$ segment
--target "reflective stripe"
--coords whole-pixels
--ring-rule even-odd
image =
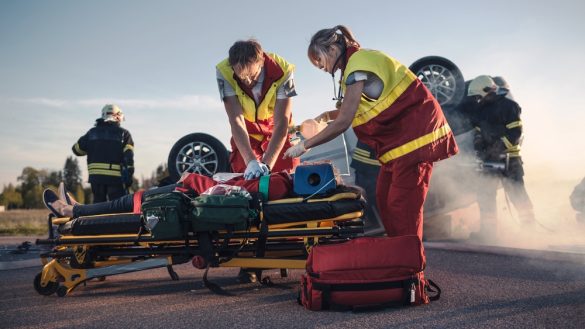
[[[133,152],[134,146],[132,145],[128,144],[124,147],[123,152],[126,152],[128,150],[132,150]]]
[[[120,171],[111,170],[99,169],[89,169],[88,171],[89,175],[99,175],[112,176],[121,177],[121,175]]]
[[[514,145],[509,141],[507,137],[503,136],[501,139],[503,142],[506,148],[507,153],[512,153],[521,151],[520,150],[520,145]]]
[[[78,155],[85,155],[87,154],[84,150],[83,151],[80,147],[78,143],[77,142],[74,146],[75,150],[76,151]]]
[[[264,140],[264,136],[260,134],[249,134],[249,138],[250,137],[259,141],[263,141]]]
[[[523,126],[522,125],[522,121],[514,121],[516,122],[512,122],[506,125],[507,130],[508,129],[511,129],[519,127]]]
[[[92,164],[88,164],[88,169],[107,169],[120,170],[121,168],[122,167],[118,164],[100,163],[90,163]]]
[[[359,148],[355,148],[354,151],[354,153],[356,153],[362,156],[366,157],[370,157],[370,152]]]
[[[447,135],[451,130],[449,125],[446,124],[434,131],[404,144],[389,151],[385,153],[379,158],[381,163],[385,164],[386,163],[400,157],[412,152],[441,138]]]
[[[368,164],[377,166],[381,166],[381,163],[376,159],[372,159],[368,157],[364,157],[360,155],[356,154],[354,154],[352,158],[360,162]]]

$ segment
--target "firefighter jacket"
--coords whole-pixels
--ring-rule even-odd
[[[83,156],[87,155],[87,159],[89,178],[89,183],[106,184],[122,184],[122,171],[127,170],[129,178],[133,176],[134,170],[134,144],[130,132],[120,126],[118,122],[105,121],[101,119],[98,119],[95,126],[79,139],[72,149],[74,153],[79,156]]]
[[[281,57],[275,54],[268,54],[264,53],[264,61],[265,77],[263,82],[261,95],[258,104],[256,104],[251,90],[247,88],[241,83],[226,58],[216,66],[218,70],[235,91],[242,108],[247,130],[251,141],[254,140],[261,142],[266,142],[272,135],[274,125],[273,120],[277,91],[286,80],[287,76],[294,70],[294,66],[286,61]]]
[[[502,95],[496,95],[494,100],[490,101],[485,101],[477,106],[472,116],[472,122],[475,128],[474,143],[475,150],[479,158],[485,161],[501,161],[507,157],[513,158],[520,157],[520,146],[522,138],[522,122],[520,118],[521,112],[520,106],[514,101]]]
[[[375,152],[366,144],[360,141],[358,141],[353,151],[351,166],[357,170],[368,170],[373,169],[377,171],[380,168],[381,164],[376,156]]]
[[[373,149],[382,165],[387,164],[398,159],[406,164],[422,162],[432,162],[447,158],[457,153],[458,148],[450,128],[438,103],[431,93],[409,69],[394,59],[379,51],[349,47],[346,54],[346,64],[343,70],[341,87],[345,92],[347,79],[351,73],[358,71],[372,72],[382,80],[384,86],[379,99],[371,99],[362,94],[355,117],[352,122],[353,128],[359,140],[365,143]]]

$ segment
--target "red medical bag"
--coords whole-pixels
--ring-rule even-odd
[[[425,304],[440,297],[440,288],[431,281],[424,278],[425,258],[422,243],[416,235],[393,237],[364,237],[337,244],[319,245],[313,247],[307,260],[306,274],[302,275],[299,301],[304,307],[310,310],[332,309],[337,310],[354,310],[406,305],[416,305]],[[435,292],[431,298],[426,292]]]

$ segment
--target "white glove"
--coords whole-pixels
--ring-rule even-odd
[[[244,178],[247,180],[257,178],[264,175],[269,175],[270,171],[267,165],[257,160],[251,160],[247,165],[247,167],[244,173]]]
[[[283,157],[284,158],[294,158],[299,157],[310,150],[311,149],[306,149],[304,145],[305,141],[304,140],[289,148],[285,153]]]

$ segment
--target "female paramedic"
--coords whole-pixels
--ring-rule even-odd
[[[290,172],[300,161],[294,158],[284,159],[282,155],[284,151],[291,146],[289,139],[288,132],[292,120],[291,115],[291,97],[296,95],[293,78],[294,65],[290,64],[278,55],[265,53],[257,40],[236,41],[229,50],[229,57],[216,65],[216,73],[220,95],[227,113],[232,132],[230,162],[232,171],[236,173],[244,173],[245,180],[268,174],[271,170],[277,172],[285,170]]]
[[[318,134],[288,149],[284,157],[293,158],[299,157],[313,147],[331,140],[342,133],[351,125],[359,140],[374,149],[382,165],[377,181],[377,202],[387,236],[416,235],[421,239],[423,234],[423,206],[427,192],[434,162],[450,157],[458,152],[458,147],[440,106],[429,91],[408,68],[393,58],[379,51],[361,48],[351,31],[342,24],[333,28],[320,30],[312,37],[308,50],[309,61],[315,66],[334,76],[336,71],[341,71],[337,110],[322,114],[334,120]]]

